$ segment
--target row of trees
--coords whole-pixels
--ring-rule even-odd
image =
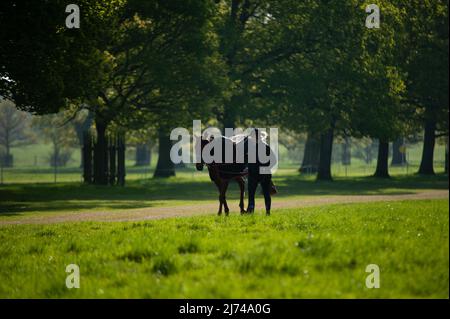
[[[65,166],[72,158],[74,148],[79,148],[81,153],[84,141],[84,134],[91,130],[92,122],[92,117],[90,113],[86,111],[78,112],[75,117],[68,117],[72,114],[65,112],[40,116],[33,116],[28,113],[18,110],[12,102],[8,100],[4,100],[0,98],[0,162],[3,167],[14,167],[14,161],[12,149],[37,143],[45,142],[51,145],[51,151],[48,158],[48,163],[52,166]],[[136,166],[150,165],[152,144],[151,142],[152,132],[136,130],[130,132],[127,144],[135,149],[135,154]],[[83,158],[81,155],[80,160],[83,166]]]
[[[190,125],[193,118],[224,127],[267,125],[308,134],[307,148],[319,150],[318,179],[331,179],[332,140],[337,137],[367,137],[379,140],[376,176],[388,177],[388,142],[424,129],[424,148],[419,174],[433,174],[433,157],[435,138],[441,135],[448,136],[448,0],[413,0],[402,3],[391,0],[378,1],[382,16],[380,29],[368,29],[365,25],[366,15],[364,2],[356,0],[343,1],[297,0],[158,0],[150,1],[126,0],[78,1],[81,14],[81,28],[65,29],[65,1],[57,0],[47,2],[3,0],[0,6],[1,33],[0,41],[6,44],[0,52],[0,94],[14,101],[21,109],[42,115],[65,109],[74,114],[88,108],[95,124],[98,143],[106,145],[106,131],[126,129],[150,131],[158,139],[159,153],[156,176],[169,176],[175,174],[169,156],[169,132],[173,127]],[[105,152],[100,147],[94,156],[101,162]],[[314,157],[307,152],[305,158]]]
[[[88,111],[79,112],[75,118],[69,118],[67,112],[42,116],[32,116],[16,109],[13,103],[7,100],[0,100],[0,161],[4,167],[12,167],[14,160],[10,149],[39,142],[48,142],[52,147],[48,162],[53,166],[65,166],[72,157],[73,149],[80,148],[80,154],[84,145],[85,134],[91,135],[92,116]],[[317,173],[320,154],[319,141],[304,133],[299,134],[292,132],[281,132],[279,143],[285,146],[287,158],[283,157],[282,161],[298,162],[299,158],[303,157],[299,172]],[[346,137],[338,137],[334,142],[332,158],[334,163],[341,163],[345,165],[351,165],[352,159],[357,159],[370,165],[376,158],[378,142],[369,138],[358,139]],[[131,130],[127,137],[127,146],[131,146],[129,154],[133,153],[136,166],[146,166],[150,165],[155,132],[149,129]],[[416,135],[407,139],[401,138],[393,141],[391,151],[391,166],[407,165],[407,148],[422,141],[423,137]],[[83,166],[84,158],[77,158]],[[438,141],[444,142],[443,138]]]
[[[77,140],[75,132],[83,117],[80,113],[71,123],[67,123],[64,114],[56,114],[34,117],[25,112],[17,110],[15,106],[11,101],[0,99],[0,160],[3,167],[12,167],[14,164],[14,159],[11,150],[18,147],[33,144],[39,140],[44,141],[50,144],[52,148],[48,158],[50,166],[65,166],[70,159],[72,154],[72,150],[74,146],[80,146],[81,141]]]
[[[297,163],[300,157],[302,159],[299,172],[317,173],[320,155],[319,140],[312,138],[305,133],[300,134],[284,133],[280,135],[280,143],[286,147],[288,160]],[[371,164],[376,160],[378,147],[378,141],[368,138],[362,138],[358,139],[349,137],[339,137],[334,139],[332,159],[333,163],[341,163],[344,165],[351,165],[354,158],[367,165]],[[390,152],[391,157],[390,166],[405,166],[408,162],[408,149],[422,141],[421,137],[417,135],[407,139],[403,138],[399,138],[391,143]],[[444,142],[441,138],[439,142]]]

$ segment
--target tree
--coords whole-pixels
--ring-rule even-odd
[[[406,150],[404,138],[399,138],[395,140],[394,139],[392,146],[392,157],[391,164],[392,166],[405,165],[406,163],[405,150]]]
[[[0,94],[4,93],[13,98],[20,107],[41,114],[56,112],[70,104],[76,104],[89,109],[94,118],[97,142],[94,155],[96,183],[107,184],[104,166],[106,153],[106,135],[108,127],[115,122],[121,122],[125,117],[142,116],[143,111],[156,112],[167,105],[165,90],[173,93],[173,83],[186,85],[189,71],[195,70],[191,61],[198,61],[199,54],[205,53],[205,24],[212,3],[198,0],[182,1],[159,1],[145,2],[133,0],[99,1],[88,0],[78,1],[83,28],[70,30],[63,27],[64,1],[54,3],[27,1],[16,6],[15,1],[3,1],[0,14],[7,27],[1,35],[2,43],[7,43],[6,50],[2,54],[1,89]],[[29,70],[39,70],[37,77]],[[43,12],[36,19],[34,12]],[[174,94],[169,100],[174,101],[178,95]]]
[[[445,173],[448,174],[449,168],[449,139],[448,135],[445,139]]]
[[[343,141],[342,146],[341,163],[346,166],[351,165],[351,154],[352,156],[351,147],[352,145],[350,137],[346,136]]]
[[[389,142],[383,139],[384,140],[379,140],[378,147],[378,153],[376,171],[375,169],[374,177],[383,178],[389,178],[388,165],[387,166],[389,155]]]
[[[357,78],[359,83],[356,87],[358,95],[358,103],[354,104],[351,110],[352,118],[350,127],[353,135],[368,137],[378,140],[378,148],[377,165],[374,177],[389,178],[389,167],[388,163],[389,153],[389,142],[405,133],[410,123],[412,116],[406,105],[402,103],[405,93],[405,85],[404,74],[398,66],[399,57],[397,52],[399,43],[397,32],[397,26],[402,24],[402,11],[390,1],[383,1],[382,6],[383,20],[380,29],[368,29],[362,38],[363,53],[356,61],[359,72]]]
[[[31,142],[33,137],[29,129],[30,119],[30,115],[24,112],[17,110],[15,106],[11,101],[4,99],[0,99],[0,146],[3,148],[4,154],[0,159],[2,162],[4,167],[13,167],[13,157],[11,153],[11,148],[26,144]]]
[[[307,139],[305,145],[304,154],[301,166],[299,170],[302,173],[317,173],[319,161],[320,153],[320,148],[319,139],[317,135],[310,131],[307,135]]]
[[[70,101],[94,94],[102,83],[102,67],[104,58],[97,50],[94,39],[101,38],[103,42],[108,42],[107,32],[112,28],[108,19],[122,1],[103,1],[81,0],[77,2],[81,11],[83,27],[79,29],[69,29],[65,27],[65,9],[67,2],[62,0],[46,1],[38,1],[26,0],[22,1],[6,0],[0,3],[0,18],[1,24],[0,39],[2,46],[0,53],[0,94],[14,101],[18,108],[38,114],[45,114],[58,112],[62,108],[67,107]]]
[[[372,139],[365,137],[359,139],[355,139],[352,141],[354,146],[353,151],[353,156],[357,158],[362,159],[366,164],[370,164],[372,161],[378,148],[376,144]]]
[[[38,116],[33,119],[33,126],[39,130],[47,142],[50,142],[53,147],[49,156],[49,162],[50,166],[55,167],[65,166],[71,158],[73,148],[77,143],[76,133],[73,126],[67,122],[67,114],[60,112],[62,113],[40,116]]]
[[[404,18],[404,23],[399,31],[402,36],[401,48],[403,48],[402,52],[401,65],[407,75],[407,101],[411,106],[419,123],[424,127],[424,142],[421,162],[418,174],[434,175],[433,160],[436,135],[443,135],[448,136],[448,111],[449,107],[448,84],[448,58],[449,54],[448,47],[448,0],[434,1],[429,0],[425,1],[414,0],[397,4],[402,9],[408,13]]]
[[[148,141],[148,143],[143,143],[136,145],[135,165],[138,166],[149,166],[151,162],[151,145]]]
[[[317,178],[324,180],[331,180],[331,165],[334,136],[357,134],[355,109],[364,107],[364,89],[360,83],[364,81],[368,82],[373,72],[377,71],[379,81],[387,72],[382,66],[381,59],[372,60],[371,49],[367,44],[372,34],[364,25],[366,15],[363,6],[357,1],[342,2],[332,1],[325,3],[314,1],[301,2],[297,1],[287,6],[285,2],[280,2],[279,6],[270,6],[273,19],[282,25],[279,37],[281,42],[290,43],[289,55],[284,59],[279,60],[277,66],[267,69],[258,69],[260,81],[255,85],[260,87],[259,94],[271,100],[271,107],[276,110],[269,114],[276,117],[278,121],[293,130],[313,132],[320,137],[320,152]],[[379,55],[383,50],[383,44],[376,50]],[[279,39],[272,34],[272,38]]]
[[[407,112],[405,112],[405,105],[401,104],[402,93],[404,92],[404,86],[401,77],[395,68],[388,67],[379,69],[380,73],[367,72],[370,76],[362,84],[362,88],[367,87],[365,94],[358,106],[352,110],[353,115],[352,128],[358,135],[370,137],[374,139],[378,139],[378,153],[376,170],[373,176],[383,178],[389,178],[389,167],[388,163],[389,155],[389,141],[405,131],[408,121]]]
[[[75,131],[80,149],[80,157],[81,155],[80,163],[80,167],[83,167],[84,163],[83,162],[83,151],[82,151],[84,144],[84,136],[85,132],[89,130],[91,127],[93,123],[93,114],[86,109],[84,109],[76,114],[72,119],[71,122]]]
[[[158,156],[158,160],[155,172],[154,173],[154,177],[166,177],[175,176],[174,164],[170,158],[170,150],[172,146],[172,142],[168,133],[168,129],[164,127],[160,127],[158,131],[158,143],[159,147]]]
[[[262,104],[266,102],[267,95],[261,94],[260,85],[266,78],[266,73],[275,68],[280,61],[284,61],[295,54],[302,54],[310,49],[303,41],[299,41],[304,35],[302,24],[293,19],[293,14],[286,8],[291,8],[299,20],[299,13],[305,10],[305,15],[308,14],[311,1],[301,2],[290,0],[275,1],[259,0],[234,0],[230,1],[220,0],[218,4],[218,15],[214,22],[220,43],[219,52],[224,62],[225,76],[225,89],[222,95],[222,100],[214,109],[218,121],[223,128],[234,128],[238,124],[253,124],[271,122],[269,114]]]
[[[111,85],[100,97],[103,106],[96,110],[96,126],[101,129],[116,121],[118,125],[138,128],[148,124],[142,121],[150,119],[160,131],[160,160],[167,158],[161,155],[169,149],[166,144],[171,126],[180,124],[179,117],[185,124],[187,118],[183,110],[203,105],[199,100],[207,100],[209,79],[207,75],[212,72],[206,68],[210,65],[205,59],[210,52],[206,21],[210,13],[211,3],[197,0],[168,2],[164,1],[149,2],[129,1],[126,11],[129,21],[124,26],[126,32],[117,49],[110,49],[114,54],[118,67],[113,70],[111,77]]]
[[[217,117],[223,128],[234,128],[238,119],[238,109],[243,105],[239,103],[239,97],[243,94],[242,88],[239,84],[242,79],[242,71],[240,58],[240,54],[246,46],[243,40],[250,19],[254,17],[253,14],[262,7],[262,1],[243,0],[245,1],[234,0],[230,1],[218,1],[218,7],[219,19],[216,19],[217,31],[220,41],[220,53],[225,64],[226,70],[226,76],[229,84],[228,91],[223,96],[223,100],[220,107],[216,108]]]
[[[102,1],[84,0],[78,1],[83,28],[69,29],[64,26],[66,1],[55,0],[48,2],[32,1],[28,0],[19,2],[10,0],[1,2],[0,11],[2,26],[0,36],[0,41],[5,44],[2,48],[0,59],[2,63],[0,71],[0,94],[12,99],[18,107],[36,114],[45,114],[56,113],[73,105],[82,105],[86,103],[97,109],[103,104],[98,100],[99,92],[104,92],[114,62],[107,48],[120,30],[110,27],[118,24],[125,4],[123,0]],[[106,128],[101,122],[98,128],[100,143],[105,142],[104,135]],[[96,157],[101,157],[101,151]]]
[[[151,152],[154,145],[153,140],[156,139],[156,133],[154,127],[149,127],[151,128],[147,128],[135,129],[128,132],[127,137],[127,145],[135,146],[135,166],[149,166],[151,162]]]

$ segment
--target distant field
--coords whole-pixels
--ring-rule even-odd
[[[219,217],[212,216],[180,218],[134,223],[70,223],[41,226],[34,225],[6,226],[0,229],[0,298],[132,298],[136,297],[157,298],[449,298],[449,219],[448,200],[427,201],[338,205],[275,211],[269,219],[262,215]],[[81,288],[68,290],[65,286],[65,266],[72,263],[80,266]],[[377,264],[380,268],[380,289],[368,289],[365,285],[367,264]]]
[[[3,182],[7,184],[22,183],[51,183],[55,181],[55,174],[57,182],[78,182],[82,181],[82,171],[80,168],[80,150],[74,147],[71,159],[66,167],[60,167],[56,171],[49,166],[48,162],[51,146],[47,144],[34,144],[13,149],[15,164],[15,168],[5,168],[3,174]],[[352,158],[352,164],[346,167],[337,161],[332,164],[332,173],[334,177],[369,176],[374,173],[376,164],[376,159],[370,165],[357,158]],[[148,178],[152,177],[158,158],[157,154],[153,153],[151,166],[145,167],[134,167],[134,154],[131,148],[127,153],[127,174],[126,179],[129,181]],[[407,157],[409,165],[401,167],[390,167],[390,171],[391,175],[411,175],[417,172],[420,162],[422,147],[421,142],[408,147]],[[298,160],[292,159],[292,156],[288,156],[288,152],[282,145],[280,148],[280,166],[281,170],[295,170],[299,168],[301,161],[300,154]],[[438,143],[435,150],[435,169],[438,174],[444,171],[445,146]],[[178,170],[177,174],[186,177],[196,178],[199,174],[191,165],[186,169]],[[335,145],[337,151],[341,145]]]

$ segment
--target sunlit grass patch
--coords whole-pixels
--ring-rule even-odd
[[[105,223],[83,222],[40,226],[36,225],[3,226],[0,233],[0,298],[20,297],[85,298],[101,297],[132,298],[321,298],[448,298],[449,292],[449,220],[447,200],[429,200],[425,201],[337,205],[275,211],[269,218],[259,214],[252,216],[233,215],[229,217],[205,216],[142,222]],[[79,265],[81,274],[81,289],[67,289],[65,285],[65,266],[73,263]],[[377,264],[381,272],[381,288],[369,290],[365,285],[367,264]]]

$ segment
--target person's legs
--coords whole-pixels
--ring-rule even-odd
[[[263,175],[261,179],[261,185],[265,201],[266,215],[270,215],[271,205],[271,190],[272,186],[271,175]]]
[[[247,212],[249,213],[253,213],[255,208],[255,195],[258,183],[257,176],[252,175],[254,174],[249,174],[248,179],[248,203]]]

